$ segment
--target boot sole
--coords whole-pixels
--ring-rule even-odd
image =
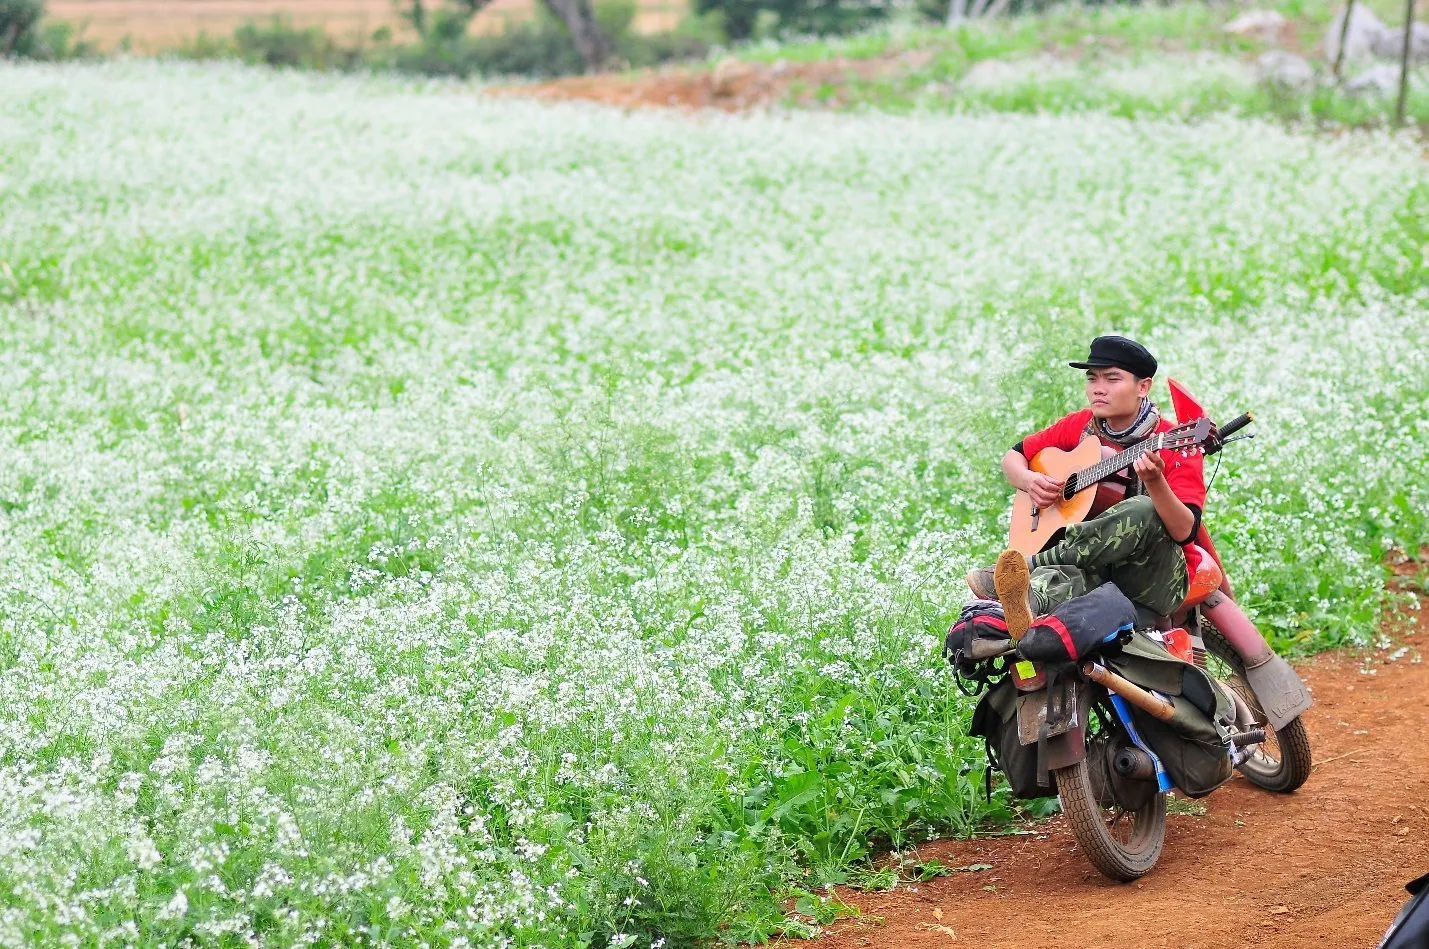
[[[994,584],[998,599],[1002,605],[1009,634],[1014,641],[1020,640],[1030,625],[1033,616],[1028,597],[1030,582],[1030,574],[1025,555],[1018,551],[1009,549],[1000,554],[994,569]]]

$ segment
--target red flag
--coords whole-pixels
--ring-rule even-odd
[[[1171,395],[1173,408],[1179,425],[1202,418],[1208,417],[1202,406],[1182,385],[1172,378],[1168,377],[1168,385]],[[1224,571],[1223,565],[1203,523],[1198,528],[1195,538],[1195,543],[1204,549]],[[1221,588],[1229,594],[1229,585],[1223,581]]]
[[[1196,399],[1179,383],[1173,378],[1168,378],[1168,385],[1177,422],[1181,424],[1207,417],[1206,412]]]

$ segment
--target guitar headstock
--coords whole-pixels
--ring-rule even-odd
[[[1180,451],[1184,457],[1198,451],[1204,452],[1206,445],[1214,435],[1215,428],[1209,419],[1203,417],[1168,430],[1161,435],[1159,441],[1160,450]]]

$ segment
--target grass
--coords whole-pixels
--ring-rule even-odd
[[[1017,437],[1080,404],[1078,380],[1063,364],[1100,331],[1136,334],[1221,418],[1254,409],[1259,437],[1225,451],[1206,519],[1248,609],[1283,651],[1372,642],[1387,604],[1383,551],[1429,541],[1425,427],[1429,408],[1423,156],[1412,139],[1375,131],[1320,138],[1229,116],[1131,122],[1100,114],[678,116],[489,100],[452,85],[133,61],[92,66],[0,65],[0,344],[0,538],[6,564],[0,618],[0,941],[354,943],[568,946],[687,945],[803,931],[844,911],[816,894],[823,881],[887,881],[868,862],[875,849],[995,826],[1016,814],[1003,791],[982,797],[982,748],[965,737],[968,709],[937,653],[942,633],[967,596],[960,577],[1001,548],[1007,494],[996,461]]]
[[[1381,124],[1393,115],[1393,98],[1347,94],[1327,83],[1306,92],[1278,92],[1256,80],[1254,57],[1272,48],[1289,48],[1316,63],[1324,80],[1331,64],[1320,62],[1319,44],[1338,6],[1321,0],[1296,0],[1259,6],[1281,13],[1289,21],[1287,37],[1276,43],[1225,33],[1224,26],[1245,12],[1244,8],[1196,3],[1094,6],[1061,3],[1040,14],[973,22],[957,28],[897,25],[850,37],[800,39],[751,45],[736,52],[741,60],[760,64],[884,60],[891,66],[874,79],[854,74],[816,86],[797,84],[788,97],[795,104],[902,112],[917,110],[1032,113],[1097,111],[1125,117],[1197,118],[1222,112],[1248,116],[1271,116],[1307,124],[1350,126]],[[1406,114],[1413,123],[1429,123],[1429,88],[1419,76],[1412,84]],[[1401,22],[1403,10],[1393,4],[1370,4],[1386,23]],[[978,74],[974,68],[988,63],[1006,66],[997,72]],[[1364,67],[1351,64],[1347,76]]]
[[[967,22],[951,30],[938,25],[897,24],[854,36],[801,38],[753,44],[738,51],[741,60],[760,63],[876,59],[911,51],[946,52],[969,62],[1031,55],[1040,52],[1058,52],[1079,57],[1122,53],[1213,52],[1232,54],[1261,52],[1268,45],[1256,38],[1227,34],[1223,28],[1246,11],[1240,7],[1191,2],[1168,4],[1083,5],[1076,3],[1057,3],[1041,13]],[[1325,0],[1273,0],[1254,8],[1276,11],[1288,19],[1293,49],[1314,50],[1340,6]],[[1402,21],[1403,6],[1382,0],[1364,4],[1388,24]]]

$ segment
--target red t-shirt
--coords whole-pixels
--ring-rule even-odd
[[[1167,450],[1160,453],[1165,464],[1164,477],[1173,494],[1187,506],[1203,512],[1206,498],[1203,470],[1203,456],[1199,451],[1191,452],[1183,456],[1179,451]],[[1067,415],[1047,427],[1024,438],[1016,447],[1029,460],[1044,448],[1053,447],[1067,451],[1074,449],[1083,439],[1092,416],[1092,409],[1084,409]],[[1197,541],[1206,534],[1199,525],[1193,540],[1182,546],[1187,560],[1188,575],[1194,576],[1200,561],[1199,553],[1195,549]],[[1163,417],[1154,432],[1162,433],[1176,426]],[[1100,438],[1101,443],[1119,452],[1124,447]]]

